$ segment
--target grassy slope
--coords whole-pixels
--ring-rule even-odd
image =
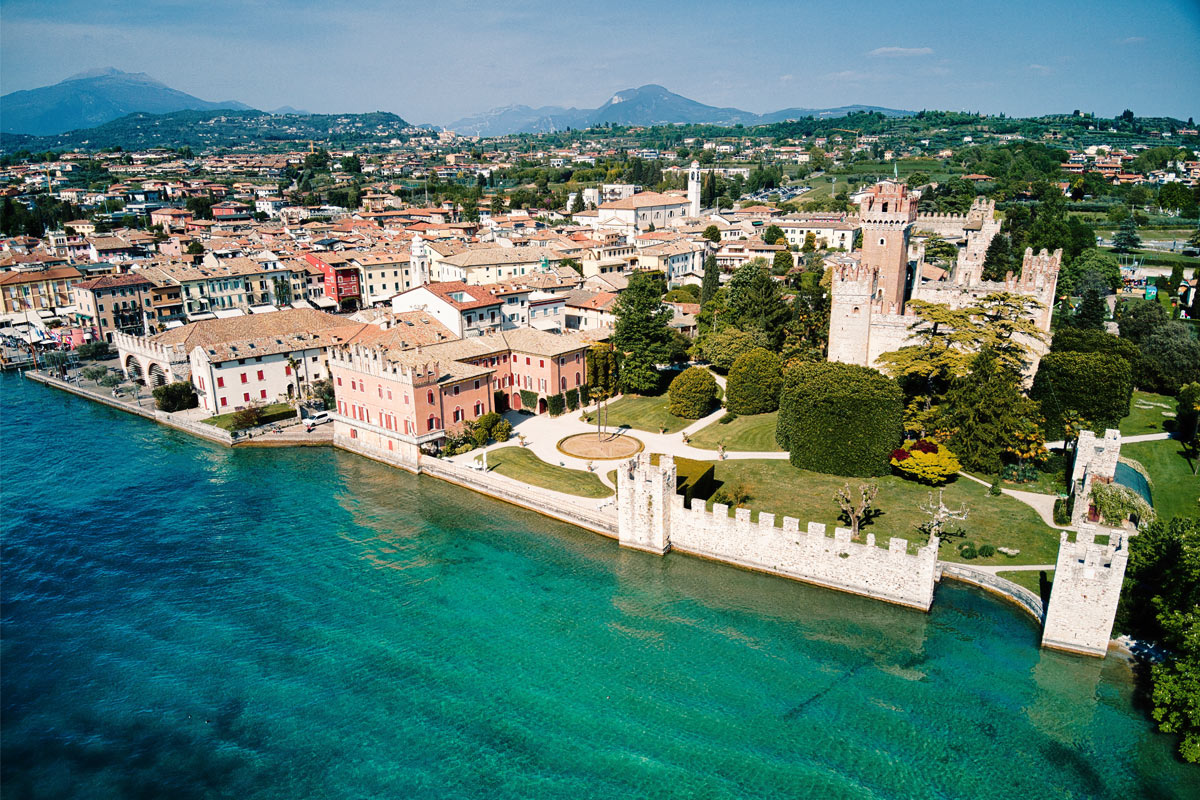
[[[296,417],[296,411],[286,403],[277,403],[262,407],[264,423],[272,421],[278,421]],[[233,418],[237,412],[232,412],[226,414],[218,415],[201,421],[207,423],[231,432],[234,428]]]
[[[1053,582],[1054,569],[1044,570],[999,571],[996,575],[1024,587],[1041,596],[1044,602],[1048,602],[1049,584]],[[1044,572],[1047,582],[1046,590],[1044,593],[1040,577]]]
[[[1122,420],[1119,427],[1124,436],[1158,433],[1165,431],[1163,424],[1168,419],[1173,419],[1176,406],[1175,398],[1168,396],[1139,391],[1134,391],[1129,415]],[[1162,412],[1171,412],[1171,417],[1164,416]]]
[[[1174,439],[1126,444],[1122,446],[1121,455],[1138,461],[1145,467],[1153,483],[1151,490],[1155,509],[1160,517],[1167,518],[1178,516],[1200,516],[1200,505],[1196,502],[1200,494],[1200,478],[1192,474],[1191,466],[1182,454],[1182,445]]]
[[[726,483],[743,483],[752,496],[747,504],[752,510],[776,513],[778,525],[783,515],[796,517],[803,525],[810,521],[825,523],[829,533],[838,522],[839,509],[833,497],[835,491],[848,482],[854,488],[865,479],[839,477],[794,469],[787,461],[747,459],[743,460],[715,462],[716,480]],[[970,562],[985,565],[1054,563],[1058,548],[1058,533],[1043,523],[1035,511],[1023,503],[1007,496],[994,497],[987,494],[987,488],[961,478],[945,487],[944,498],[947,506],[954,509],[964,502],[971,513],[962,525],[967,531],[966,540],[978,546],[988,544],[1020,549],[1020,555],[1011,558],[1000,554]],[[876,502],[883,513],[863,529],[863,533],[874,533],[878,544],[886,547],[889,537],[898,536],[920,546],[926,540],[915,527],[929,518],[917,506],[928,501],[930,488],[893,476],[869,479],[880,487]],[[954,549],[960,540],[944,541],[939,558],[951,561],[963,561]]]
[[[713,450],[723,442],[729,451],[780,451],[775,438],[778,412],[739,417],[728,423],[715,422],[705,427],[692,437],[691,444],[696,447]]]
[[[663,427],[670,433],[681,430],[694,421],[674,416],[667,411],[668,397],[665,393],[660,396],[627,395],[608,404],[607,421],[610,427],[628,426],[635,429],[656,433]],[[589,413],[589,421],[595,422],[594,415]]]
[[[530,451],[518,446],[511,446],[488,451],[488,470],[529,484],[569,494],[590,498],[608,497],[613,493],[595,474],[561,467],[544,462]]]

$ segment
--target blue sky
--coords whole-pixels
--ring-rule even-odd
[[[413,122],[446,123],[465,115],[509,104],[596,107],[618,90],[654,82],[701,102],[762,112],[789,107],[827,107],[857,103],[912,109],[933,108],[1027,115],[1080,109],[1110,116],[1130,107],[1138,114],[1200,117],[1200,0],[1056,0],[993,2],[715,2],[711,1],[516,2],[277,0],[0,0],[0,92],[38,87],[91,68],[107,66],[149,74],[173,87],[210,100],[235,99],[266,110],[286,104],[319,112],[392,111]]]

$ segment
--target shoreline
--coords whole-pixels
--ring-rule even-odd
[[[414,465],[401,464],[358,448],[351,448],[330,439],[325,441],[272,440],[264,435],[235,442],[226,431],[206,431],[199,427],[202,423],[183,425],[169,418],[168,414],[136,407],[37,372],[25,371],[22,375],[39,383],[143,418],[231,449],[242,446],[268,448],[331,446],[389,467],[398,468],[418,476],[425,475],[493,499],[614,540],[618,539],[615,514],[585,513],[581,507],[574,512],[557,508],[553,504],[558,498],[547,496],[539,503],[533,492],[545,493],[515,480],[489,474],[487,483],[476,473],[466,474],[466,469],[450,462],[436,460],[427,464],[423,457]],[[1045,620],[1044,603],[1031,592],[1008,580],[974,570],[961,564],[938,560],[936,564],[938,584],[945,578],[967,584],[1003,599],[1021,610],[1041,628]],[[800,580],[782,573],[678,549],[679,554],[712,561],[735,568],[788,579],[830,590],[869,597],[903,608],[910,606],[816,582]],[[1110,639],[1109,650],[1116,650],[1127,658],[1136,659],[1136,654],[1116,639]],[[507,492],[498,478],[517,484]],[[616,499],[615,493],[612,500],[614,512]]]

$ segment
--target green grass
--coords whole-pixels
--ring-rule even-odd
[[[702,429],[691,438],[692,446],[704,449],[715,450],[719,444],[724,444],[727,450],[736,451],[777,452],[781,451],[776,441],[776,432],[778,411],[763,414],[738,417],[725,425],[717,421]]]
[[[1121,455],[1139,462],[1145,467],[1152,482],[1151,490],[1154,508],[1160,518],[1167,519],[1178,516],[1200,516],[1200,505],[1196,502],[1200,495],[1200,477],[1193,475],[1191,466],[1183,454],[1183,445],[1174,439],[1126,444],[1122,446]]]
[[[569,469],[544,462],[527,449],[517,446],[510,446],[488,451],[488,470],[532,485],[565,493],[588,498],[601,498],[611,496],[612,490],[605,486],[597,475],[584,471]]]
[[[1170,396],[1138,391],[1134,391],[1129,415],[1120,421],[1119,430],[1125,436],[1165,432],[1164,422],[1169,419],[1173,419],[1176,407],[1176,399]],[[1170,417],[1164,416],[1163,412],[1170,412]]]
[[[669,413],[667,409],[669,398],[665,393],[659,396],[626,395],[608,404],[606,420],[610,428],[626,426],[639,430],[657,433],[664,427],[667,433],[673,433],[681,430],[695,421],[678,417]],[[595,423],[594,413],[589,413],[587,421]]]
[[[1005,480],[1001,485],[1003,489],[1060,496],[1066,493],[1066,477],[1063,471],[1045,472],[1039,471],[1035,480],[1025,483],[1018,483]],[[990,486],[994,481],[996,476],[979,473],[968,473],[986,482]]]
[[[1030,590],[1041,597],[1044,602],[1048,602],[1050,586],[1054,576],[1054,569],[1048,570],[1032,570],[998,571],[997,576],[1008,580]],[[1043,591],[1042,580],[1042,575],[1046,576],[1046,585]]]
[[[262,407],[262,424],[284,420],[296,417],[296,410],[286,403],[277,403]],[[203,420],[204,424],[210,424],[228,431],[234,430],[234,417],[237,412],[226,413]]]
[[[829,533],[838,525],[839,508],[833,497],[835,491],[848,482],[853,488],[864,481],[879,485],[876,505],[883,513],[862,529],[861,534],[874,533],[878,545],[886,547],[891,536],[904,538],[920,547],[927,540],[915,527],[929,518],[918,506],[928,501],[930,488],[893,476],[885,476],[871,479],[845,478],[795,469],[785,460],[746,459],[715,462],[715,478],[726,485],[742,483],[752,496],[746,505],[754,512],[762,511],[777,514],[777,525],[784,515],[797,518],[803,527],[810,521],[824,523]],[[1020,549],[1019,555],[1010,557],[1000,554],[968,562],[982,565],[1054,563],[1058,549],[1058,533],[1043,523],[1037,513],[1024,503],[1006,496],[989,496],[987,487],[960,478],[945,487],[944,502],[954,510],[963,502],[969,510],[969,517],[959,524],[968,532],[965,539],[944,540],[939,556],[942,560],[964,562],[955,549],[962,541]]]

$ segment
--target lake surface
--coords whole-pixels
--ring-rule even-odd
[[[1128,668],[1120,659],[1092,660],[1039,650],[1033,622],[1003,602],[961,585],[942,584],[930,615],[677,555],[664,558],[619,549],[615,542],[424,477],[418,478],[334,449],[226,449],[10,375],[0,377],[0,480],[2,484],[2,783],[4,797],[465,798],[972,798],[1195,797],[1200,773],[1173,760],[1171,738],[1158,735],[1133,703]]]

